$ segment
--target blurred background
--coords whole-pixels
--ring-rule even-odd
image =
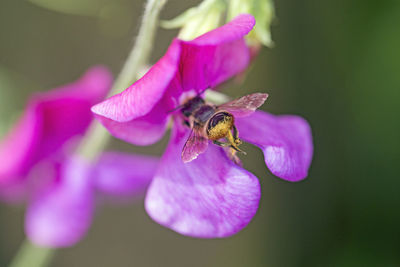
[[[262,186],[262,197],[258,213],[248,227],[231,238],[215,240],[201,240],[181,236],[153,222],[145,213],[142,200],[122,205],[107,204],[97,211],[95,220],[86,238],[75,247],[59,250],[51,266],[301,266],[400,266],[400,122],[399,118],[400,84],[400,36],[399,31],[400,1],[368,1],[354,0],[318,1],[314,0],[292,1],[275,0],[277,18],[272,28],[272,36],[276,46],[272,49],[264,48],[256,59],[243,85],[232,85],[224,91],[234,97],[257,91],[269,92],[270,97],[262,109],[277,114],[291,113],[301,115],[309,121],[313,129],[315,152],[308,179],[298,183],[285,182],[271,175],[265,166],[261,151],[246,145],[247,156],[243,159],[244,165],[258,177]],[[130,0],[105,0],[59,1],[70,3],[59,12],[39,6],[47,1],[26,1],[0,0],[0,134],[4,133],[21,112],[30,94],[35,91],[49,89],[76,79],[92,64],[106,64],[116,75],[132,45],[143,8],[143,2]],[[23,229],[24,207],[0,203],[0,266],[6,266],[24,238]],[[149,148],[138,148],[114,139],[108,148],[160,155],[166,145],[167,137],[163,141]],[[176,32],[159,29],[152,58],[153,63],[163,54]],[[169,19],[199,2],[169,0],[160,17]]]

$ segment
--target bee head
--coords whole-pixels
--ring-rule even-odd
[[[193,112],[199,108],[199,107],[205,103],[205,102],[201,97],[197,96],[196,97],[188,99],[182,106],[181,109],[182,114],[187,117],[188,117],[193,114]]]
[[[234,124],[234,119],[233,115],[227,112],[221,112],[214,114],[210,119],[207,125],[207,135],[209,139],[213,140],[217,140],[226,137],[230,132]]]

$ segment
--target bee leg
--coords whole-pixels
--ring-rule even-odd
[[[221,142],[217,140],[213,140],[213,143],[219,146],[224,147],[230,147],[231,145],[232,144],[228,143]]]
[[[239,137],[239,133],[236,127],[235,126],[234,124],[233,127],[233,138],[236,145],[238,145],[242,144],[242,142]]]
[[[234,148],[230,147],[229,150],[230,151],[226,151],[229,158],[231,160],[237,165],[241,167],[242,167],[242,163],[240,159],[237,155],[236,152],[237,152]]]
[[[237,152],[239,152],[245,155],[248,154],[244,151],[243,151],[236,146],[232,145],[230,145],[231,151],[232,153]]]
[[[246,152],[243,151],[239,149],[238,145],[242,144],[241,143],[241,141],[238,137],[236,140],[230,131],[229,131],[226,137],[226,138],[229,142],[232,149],[236,150],[238,152],[242,153],[246,155]],[[237,133],[237,130],[236,131]]]

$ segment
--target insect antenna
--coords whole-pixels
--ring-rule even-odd
[[[184,107],[184,104],[182,104],[168,111],[167,110],[167,114],[174,112]]]

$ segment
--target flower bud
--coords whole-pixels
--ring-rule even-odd
[[[167,21],[161,21],[161,26],[167,29],[181,28],[178,37],[183,40],[191,40],[207,32],[216,28],[220,25],[222,17],[226,7],[225,5],[225,1],[221,0],[205,0],[195,7],[189,9],[177,16],[177,17]]]
[[[252,14],[256,20],[256,25],[252,32],[247,36],[247,40],[250,46],[258,47],[260,43],[266,46],[271,47],[273,46],[273,42],[271,38],[270,27],[271,23],[275,16],[274,7],[272,0],[230,0],[229,2],[228,13],[227,17],[228,21],[240,14],[245,13]]]

